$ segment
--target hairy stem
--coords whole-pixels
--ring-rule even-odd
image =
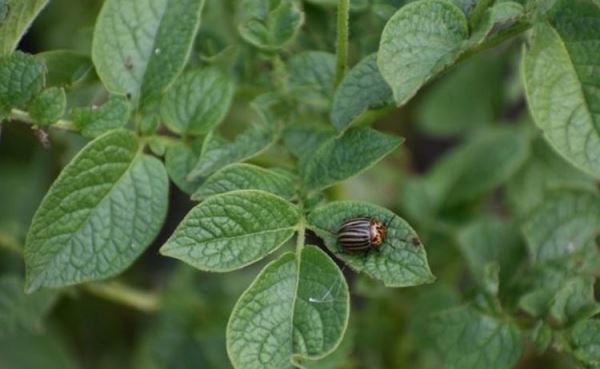
[[[458,59],[456,64],[467,59],[472,56],[477,54],[483,51],[494,47],[526,31],[533,26],[528,22],[519,22],[514,25],[506,29],[501,31],[494,35],[478,46],[471,49],[463,53]]]
[[[349,0],[339,0],[338,4],[337,23],[336,57],[336,61],[335,88],[341,82],[346,72],[347,67],[348,47],[349,19]]]
[[[159,296],[155,294],[141,291],[120,283],[118,282],[108,282],[104,283],[89,283],[82,285],[82,288],[89,293],[107,300],[127,306],[148,313],[154,312],[158,309],[159,303]]]
[[[38,125],[31,117],[27,112],[17,109],[12,109],[9,118],[9,120],[19,121],[20,122],[33,125]],[[80,131],[73,122],[61,119],[49,126],[55,128],[63,130],[75,132]]]

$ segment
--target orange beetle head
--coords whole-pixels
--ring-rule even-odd
[[[371,223],[370,233],[371,235],[371,244],[373,247],[377,247],[381,245],[385,241],[386,235],[386,227],[380,222],[376,220],[372,220]]]

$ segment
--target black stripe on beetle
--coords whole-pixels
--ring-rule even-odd
[[[362,251],[366,251],[379,248],[385,240],[386,236],[386,226],[375,218],[361,217],[346,220],[337,232],[337,239],[342,251],[349,252]]]

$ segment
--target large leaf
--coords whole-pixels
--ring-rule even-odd
[[[600,195],[596,192],[591,192],[583,190],[558,190],[548,194],[542,203],[532,211],[523,226],[523,231],[526,237],[531,257],[536,262],[542,263],[567,256],[585,248],[588,243],[593,243],[595,238],[600,232]]]
[[[187,178],[201,154],[203,143],[202,138],[198,138],[190,142],[185,142],[181,141],[170,145],[166,148],[165,159],[165,164],[169,177],[179,189],[190,195],[194,193],[202,182],[202,179],[189,179]]]
[[[3,4],[6,10],[4,16],[0,21],[0,57],[11,53],[16,47],[21,38],[27,30],[29,26],[38,14],[50,0],[8,0]]]
[[[241,163],[235,163],[227,166],[218,171],[208,178],[198,189],[193,195],[192,199],[198,200],[218,194],[236,190],[251,189],[255,189],[273,193],[287,199],[294,197],[296,193],[295,188],[295,179],[293,175],[281,171],[269,170],[253,165]]]
[[[45,76],[46,68],[42,61],[36,60],[33,56],[18,51],[8,56],[0,57],[0,108],[9,108],[13,107],[24,108],[35,96],[41,92],[45,84]]]
[[[327,52],[317,51],[307,51],[295,55],[289,59],[287,65],[289,72],[289,83],[295,90],[296,95],[309,102],[313,102],[318,103],[322,101],[322,105],[326,105],[333,93],[335,68],[335,55]]]
[[[207,68],[187,72],[178,79],[169,90],[163,99],[161,107],[161,114],[167,127],[175,133],[193,135],[207,133],[215,127],[225,118],[232,100],[234,89],[233,83],[228,76],[216,68]]]
[[[333,351],[339,344],[346,329],[349,313],[349,291],[343,276],[336,265],[325,253],[314,246],[306,246],[296,259],[295,254],[287,253],[265,267],[261,273],[239,299],[232,313],[227,329],[227,346],[230,359],[235,369],[273,369],[292,368],[292,362],[323,357]]]
[[[160,249],[161,254],[179,259],[201,270],[225,272],[243,267],[256,261],[275,250],[291,237],[297,229],[300,221],[300,214],[294,205],[281,198],[263,191],[251,190],[240,190],[210,197],[190,211],[169,239]]]
[[[20,277],[9,275],[0,278],[0,339],[24,331],[31,332],[41,330],[42,324],[42,320],[56,301],[57,295],[56,291],[41,291],[30,294],[25,294],[24,289],[24,282]]]
[[[384,282],[385,286],[394,287],[413,286],[433,282],[435,279],[430,270],[425,249],[414,230],[400,217],[386,209],[367,203],[352,201],[337,201],[312,211],[309,215],[309,227],[315,231],[325,242],[328,248],[335,253],[353,269],[360,272],[364,272],[370,276]],[[387,237],[379,252],[373,251],[366,253],[361,252],[352,254],[342,252],[341,248],[337,241],[337,232],[345,221],[357,217],[372,217],[387,225]]]
[[[424,0],[411,3],[401,8],[387,23],[382,34],[377,59],[377,63],[383,77],[391,87],[398,106],[402,105],[412,98],[422,85],[445,68],[455,62],[462,51],[464,42],[468,36],[468,24],[464,13],[455,5],[445,0]]]
[[[323,142],[302,164],[302,172],[307,186],[313,189],[321,189],[332,185],[358,174],[374,165],[394,150],[402,143],[403,139],[378,132],[370,128],[359,128],[349,130],[339,137],[333,137]]]
[[[161,162],[143,153],[142,147],[135,136],[127,131],[117,130],[108,133],[91,142],[65,167],[48,192],[34,216],[25,245],[26,281],[27,290],[32,291],[43,286],[57,287],[106,278],[119,274],[139,256],[156,236],[166,215],[168,195],[168,182],[166,172]]]
[[[381,108],[390,102],[392,95],[392,91],[380,74],[377,64],[377,58],[376,54],[372,54],[366,57],[348,72],[338,87],[336,91],[331,112],[331,120],[334,126],[339,130],[343,130],[352,123],[352,121],[365,111],[369,109]]]
[[[139,99],[156,98],[175,79],[182,70],[188,58],[200,21],[204,0],[107,0],[102,7],[95,26],[92,50],[92,58],[97,71],[106,88],[112,93],[130,96],[136,103]]]
[[[483,314],[470,307],[466,307],[443,312],[431,319],[430,323],[431,337],[443,357],[446,369],[477,369],[481,368],[494,369],[508,369],[513,368],[520,358],[523,352],[524,344],[519,328],[516,324],[505,319],[497,318]]]
[[[558,152],[575,165],[595,177],[600,179],[600,116],[597,109],[600,104],[600,55],[599,51],[600,39],[600,7],[588,0],[559,0],[553,10],[550,22],[539,23],[535,26],[530,47],[524,50],[522,69],[529,106],[536,124],[541,128],[546,138]]]

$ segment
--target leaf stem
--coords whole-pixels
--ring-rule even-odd
[[[17,109],[12,109],[8,119],[32,125],[36,125],[39,124],[31,118],[30,114],[24,111]],[[79,130],[72,121],[65,120],[62,119],[48,126],[55,128],[67,131],[78,132]]]
[[[159,303],[159,296],[155,294],[138,290],[118,282],[107,282],[105,283],[88,283],[81,286],[84,290],[91,294],[138,310],[143,312],[150,313],[154,312],[158,309]]]
[[[348,49],[349,18],[349,0],[338,0],[337,25],[336,54],[336,70],[334,86],[335,88],[341,82],[346,72],[347,67]]]
[[[305,239],[306,223],[304,219],[302,219],[301,223],[300,223],[296,241],[296,251],[297,255],[301,254],[303,247],[304,249]]]

